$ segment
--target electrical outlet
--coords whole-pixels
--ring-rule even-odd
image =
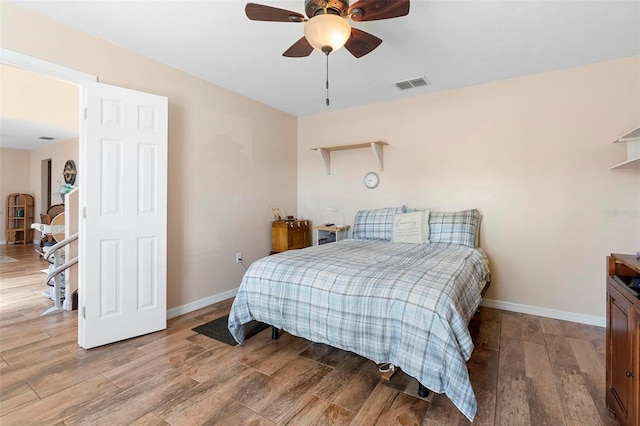
[[[235,256],[235,263],[237,264],[242,262],[242,254],[241,252],[237,252]]]

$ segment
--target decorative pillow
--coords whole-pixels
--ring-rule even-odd
[[[447,243],[459,244],[475,248],[478,248],[478,235],[481,217],[477,209],[463,211],[450,213],[451,212],[430,212],[429,221],[430,234],[429,238],[432,243],[440,242]]]
[[[482,214],[479,214],[478,217],[478,224],[476,228],[475,237],[475,248],[478,248],[479,246],[479,241],[480,235],[479,237],[480,231],[480,227],[482,219]]]
[[[376,209],[372,210],[364,210],[358,211],[355,217],[352,237],[355,239],[368,239],[391,240],[393,221],[395,213],[404,213],[404,206],[401,207]]]
[[[399,242],[421,244],[429,243],[429,210],[425,210],[408,213],[394,214],[391,242]]]

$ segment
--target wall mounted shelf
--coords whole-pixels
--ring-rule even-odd
[[[379,171],[383,171],[383,146],[388,145],[388,143],[380,141],[373,142],[347,145],[311,148],[318,153],[325,167],[327,175],[331,173],[331,162],[330,153],[334,151],[365,148],[371,148],[378,167]]]
[[[613,143],[627,143],[627,160],[612,167],[611,170],[634,169],[640,169],[640,126],[626,134]]]

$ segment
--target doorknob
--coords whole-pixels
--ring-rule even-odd
[[[627,377],[632,378],[630,377],[634,377],[634,374],[630,371],[626,371],[625,373]]]

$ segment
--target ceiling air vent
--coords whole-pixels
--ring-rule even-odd
[[[403,90],[429,85],[431,83],[424,77],[419,77],[397,82],[394,83],[396,87]]]
[[[55,139],[54,137],[42,136],[37,139],[44,140],[50,141]]]

